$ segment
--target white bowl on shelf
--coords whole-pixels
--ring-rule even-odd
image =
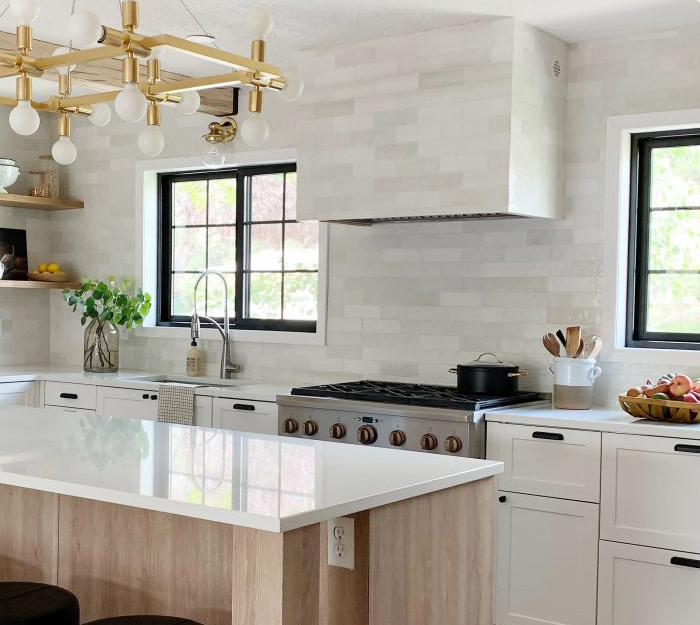
[[[19,167],[15,165],[0,164],[0,193],[7,193],[6,189],[16,182],[20,173]]]

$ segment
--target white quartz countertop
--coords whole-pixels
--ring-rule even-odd
[[[160,383],[159,379],[167,377],[172,380],[203,385],[194,389],[197,395],[260,401],[275,402],[278,395],[291,393],[292,384],[281,381],[240,378],[226,381],[209,377],[193,378],[182,375],[169,375],[140,371],[132,371],[126,370],[111,374],[103,374],[87,373],[80,369],[71,369],[54,367],[12,366],[0,366],[0,383],[31,381],[48,381],[153,390],[157,390]]]
[[[276,532],[286,531],[501,474],[504,466],[499,462],[246,433],[124,419],[54,413],[53,409],[12,407],[0,409],[0,483]]]
[[[618,408],[594,408],[590,410],[563,410],[546,407],[540,407],[504,409],[486,413],[486,421],[534,426],[589,430],[604,432],[695,439],[700,439],[700,424],[667,423],[651,420],[633,418]]]

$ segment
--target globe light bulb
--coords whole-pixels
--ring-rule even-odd
[[[253,40],[261,40],[265,39],[272,29],[273,23],[270,15],[268,11],[261,7],[255,7],[248,12],[246,26],[248,32]]]
[[[285,86],[279,93],[281,98],[288,101],[294,101],[301,97],[304,90],[304,82],[300,75],[295,71],[290,71],[284,75],[286,82]]]
[[[162,153],[165,145],[165,140],[163,134],[158,126],[150,126],[141,132],[138,138],[138,145],[141,152],[149,156],[157,156]]]
[[[52,148],[52,158],[58,163],[62,165],[70,165],[77,159],[77,149],[76,147],[68,136],[61,136],[54,144]]]
[[[40,125],[40,117],[36,110],[33,109],[29,100],[20,100],[10,113],[9,118],[9,123],[13,131],[20,135],[26,136],[34,134],[38,129]]]
[[[204,165],[210,168],[218,168],[223,166],[226,162],[226,157],[223,151],[223,144],[207,142],[201,153],[202,161]]]
[[[177,107],[178,112],[185,115],[190,115],[195,113],[198,111],[201,101],[199,93],[194,90],[182,93],[182,98]]]
[[[88,118],[91,123],[95,126],[102,127],[107,125],[111,121],[112,113],[110,106],[104,103],[97,103],[92,106],[92,111]]]
[[[40,4],[39,0],[12,0],[9,9],[10,14],[14,17],[19,25],[30,25],[39,17],[40,11]]]
[[[71,71],[75,69],[75,64],[70,66],[63,66],[56,68],[59,74],[66,75]],[[63,47],[58,47],[53,52],[52,56],[57,56],[70,53],[69,48]]]
[[[135,83],[126,83],[114,102],[116,114],[123,120],[129,122],[137,122],[143,119],[147,113],[148,101]]]
[[[73,45],[80,48],[92,45],[98,42],[103,37],[103,28],[100,20],[95,14],[90,11],[81,10],[83,11],[77,11],[71,16],[69,24],[69,34]]]
[[[262,116],[261,114],[255,113],[248,117],[242,125],[241,128],[241,134],[245,143],[252,147],[255,147],[261,145],[267,140],[269,133],[269,126]]]

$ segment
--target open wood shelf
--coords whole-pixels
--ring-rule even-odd
[[[33,289],[58,289],[62,290],[66,288],[74,289],[79,287],[79,283],[75,282],[51,282],[15,280],[0,280],[0,288]]]
[[[56,198],[48,198],[6,193],[0,193],[0,206],[23,208],[42,210],[62,210],[83,209],[85,204],[81,201]]]

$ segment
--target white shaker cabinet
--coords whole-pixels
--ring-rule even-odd
[[[215,398],[213,402],[213,427],[255,433],[276,435],[278,431],[278,408],[275,403],[244,400],[245,399],[233,399]]]
[[[494,621],[498,625],[523,625],[546,624],[571,625],[596,625],[596,611],[598,522],[598,506],[594,504],[499,491],[499,500],[497,504],[497,520]]]
[[[0,407],[19,406],[35,407],[38,406],[39,386],[39,382],[16,382],[0,383]]]
[[[700,617],[700,555],[605,541],[600,541],[600,585],[598,603],[598,625],[697,625]]]

